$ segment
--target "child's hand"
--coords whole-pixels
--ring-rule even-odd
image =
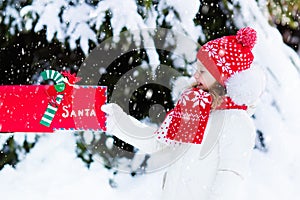
[[[178,77],[172,84],[172,98],[173,102],[176,102],[179,98],[182,92],[186,89],[192,87],[197,84],[195,79],[194,77],[182,76],[180,77]]]
[[[114,130],[116,129],[117,121],[120,120],[124,119],[126,113],[123,112],[122,108],[118,105],[114,103],[110,103],[108,104],[102,105],[101,110],[107,114],[107,132],[111,134],[113,134]]]
[[[107,114],[107,115],[112,116],[113,114],[117,115],[116,114],[124,113],[123,112],[122,108],[118,105],[114,103],[110,103],[108,104],[102,105],[101,110]]]
[[[123,141],[130,144],[135,147],[147,153],[152,153],[157,151],[154,141],[151,139],[154,139],[154,131],[157,129],[154,127],[148,126],[142,123],[133,117],[124,112],[120,106],[114,103],[110,103],[108,104],[102,105],[101,110],[107,114],[107,124],[106,122],[107,129],[107,133],[111,134],[117,137]]]
[[[142,123],[138,120],[124,112],[122,108],[118,105],[114,103],[110,103],[108,104],[102,105],[101,110],[107,114],[107,132],[116,136],[121,139],[123,138],[124,139],[130,137],[142,139],[146,139],[154,136],[153,134],[156,129],[154,127],[150,127]],[[127,140],[122,140],[125,141]]]

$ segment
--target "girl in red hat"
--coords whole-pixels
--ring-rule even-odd
[[[170,165],[162,181],[162,199],[171,200],[181,199],[226,200],[243,199],[239,195],[242,191],[243,184],[248,174],[248,167],[254,145],[256,134],[255,127],[251,118],[252,110],[264,88],[264,75],[258,67],[252,64],[254,58],[252,52],[256,39],[256,33],[254,29],[247,27],[238,31],[237,35],[227,36],[211,41],[202,46],[197,54],[197,70],[192,78],[180,78],[174,83],[173,96],[180,95],[175,107],[167,115],[161,126],[157,129],[140,125],[138,121],[125,114],[119,106],[115,104],[102,105],[102,110],[108,114],[108,121],[107,126],[108,132],[147,153],[153,153],[166,148],[189,145],[189,147],[184,153],[174,164]],[[130,136],[125,132],[142,133],[146,136],[143,139]],[[154,137],[145,140],[146,137],[154,133]]]

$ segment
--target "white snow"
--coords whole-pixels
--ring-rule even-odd
[[[15,169],[7,165],[0,171],[0,178],[1,198],[4,199],[16,200],[23,199],[38,200],[42,199],[49,200],[58,199],[56,200],[71,199],[75,200],[90,199],[120,199],[129,200],[142,198],[148,200],[159,199],[159,192],[160,182],[156,182],[162,174],[162,172],[139,176],[132,178],[130,174],[121,173],[116,176],[116,181],[118,188],[114,189],[110,187],[108,181],[112,173],[103,167],[102,163],[98,161],[93,162],[89,170],[80,159],[76,157],[75,148],[76,146],[75,139],[72,133],[60,132],[43,136],[37,144],[21,163],[19,163]]]
[[[300,61],[299,56],[293,50],[283,43],[282,38],[279,31],[269,25],[266,14],[264,9],[253,0],[246,1],[233,1],[241,6],[241,11],[235,11],[235,22],[238,27],[250,26],[257,30],[258,36],[258,40],[256,45],[253,50],[256,64],[260,65],[265,72],[267,77],[266,92],[261,96],[261,101],[256,110],[256,118],[255,123],[257,128],[264,133],[269,151],[265,153],[255,150],[253,156],[251,164],[251,176],[247,183],[247,190],[245,193],[248,199],[296,199],[300,194],[296,187],[300,182],[300,172],[296,169],[300,164],[299,159],[300,149],[297,141],[300,141],[299,132],[299,121],[300,105],[298,101],[300,94],[300,69]]]
[[[162,24],[162,13],[164,9],[169,8],[169,13],[166,18],[166,22],[172,24],[172,31],[173,35],[169,37],[167,42],[171,44],[174,43],[176,44],[176,48],[172,52],[176,54],[171,58],[176,58],[179,54],[181,57],[189,62],[195,61],[195,54],[190,52],[196,52],[199,47],[197,44],[197,39],[200,37],[204,42],[205,37],[202,30],[202,26],[195,26],[193,20],[197,13],[200,5],[200,2],[196,0],[189,0],[184,2],[177,0],[163,0],[159,2],[158,11],[161,15],[159,19],[158,18],[159,24]],[[179,20],[176,16],[172,9],[175,9],[179,16]],[[175,63],[175,66],[179,68],[183,65],[176,65],[181,63]]]
[[[4,144],[6,144],[7,139],[13,135],[14,134],[1,134],[0,137],[0,149],[2,149]]]
[[[14,35],[15,33],[15,27],[18,30],[22,30],[22,19],[20,15],[16,9],[16,8],[11,6],[7,6],[4,12],[3,11],[4,18],[4,22],[5,24],[9,24],[10,22],[10,18],[14,18],[14,22],[13,20],[10,26],[10,30],[9,28],[10,33]]]
[[[61,1],[46,0],[42,1],[33,1],[32,5],[27,6],[21,9],[20,14],[23,17],[29,13],[33,13],[33,18],[36,19],[38,14],[39,18],[38,22],[36,25],[34,29],[35,33],[41,30],[46,26],[47,30],[47,34],[46,34],[48,42],[49,41],[51,41],[56,33],[57,35],[56,34],[57,39],[61,40],[61,41],[66,37],[65,32],[65,27],[63,23],[62,25],[59,18],[60,8],[63,7],[67,7],[67,2],[65,1]],[[31,29],[33,20],[29,18],[25,18],[26,27]]]
[[[300,60],[297,54],[283,43],[282,38],[278,31],[268,23],[263,1],[257,4],[255,0],[239,1],[233,3],[240,3],[241,11],[235,10],[234,15],[234,22],[239,27],[251,26],[258,31],[258,42],[254,49],[255,63],[261,66],[267,75],[267,89],[257,107],[255,124],[259,130],[263,132],[268,151],[264,152],[253,150],[250,175],[246,183],[247,187],[244,192],[245,200],[282,199],[295,199],[300,196],[300,191],[296,188],[300,183],[300,173],[299,122],[300,105],[298,101],[300,94]],[[1,199],[87,199],[91,198],[126,199],[159,199],[161,179],[163,171],[133,178],[127,174],[119,174],[115,177],[119,188],[113,189],[107,183],[112,174],[103,167],[102,163],[97,161],[91,164],[91,168],[87,169],[83,162],[76,157],[74,136],[69,133],[57,133],[43,137],[26,157],[18,164],[16,170],[7,165],[0,173]],[[43,26],[47,26],[47,39],[52,40],[55,34],[62,42],[69,36],[72,49],[76,47],[75,41],[80,38],[80,46],[87,55],[88,51],[88,39],[96,43],[96,33],[92,31],[89,25],[95,25],[98,30],[104,19],[104,14],[108,9],[112,14],[112,28],[115,36],[125,27],[131,31],[155,26],[162,24],[162,18],[157,19],[158,15],[163,9],[172,7],[176,9],[181,19],[177,19],[171,11],[166,20],[174,26],[173,32],[185,34],[193,41],[200,37],[204,39],[201,28],[193,25],[192,20],[199,6],[199,1],[193,0],[187,1],[183,4],[180,0],[161,0],[157,8],[151,8],[145,21],[141,17],[136,11],[137,7],[134,0],[102,0],[96,8],[91,8],[83,2],[79,5],[68,7],[64,1],[46,0],[42,1],[34,0],[32,5],[23,8],[20,14],[11,7],[7,8],[4,22],[8,23],[8,17],[12,16],[15,20],[12,25],[21,29],[21,20],[25,20],[25,27],[30,29],[33,21],[28,18],[20,19],[30,12],[33,12],[33,18],[40,16],[35,31],[41,30]],[[184,55],[187,49],[176,49],[177,55],[184,56],[176,61],[179,67],[184,64],[183,58],[190,60],[194,59],[193,55]],[[157,54],[153,49],[146,52],[150,59],[149,64],[155,66],[158,62]],[[170,42],[181,44],[196,51],[196,47],[185,44],[184,40],[170,37]],[[63,24],[57,16],[59,9],[63,6],[68,8],[63,15]],[[23,143],[25,135],[16,135],[17,143]],[[134,38],[135,42],[146,42],[141,39],[138,31]],[[0,135],[0,148],[1,146],[9,135]],[[27,139],[34,140],[33,135],[27,134]],[[154,46],[153,41],[149,40],[149,46]],[[150,35],[142,35],[144,39]],[[111,145],[110,140],[107,145]],[[145,62],[142,66],[146,66]]]
[[[173,8],[179,13],[178,19],[172,10],[165,20],[173,26],[171,32],[183,34],[195,42],[199,36],[203,41],[205,38],[201,26],[194,26],[193,19],[197,12],[199,7],[199,1],[195,0],[190,0],[183,5],[181,1],[177,0],[173,1],[167,0],[160,1],[158,6],[147,11],[145,21],[137,11],[137,5],[135,0],[125,0],[121,1],[115,0],[104,0],[99,2],[95,8],[82,1],[70,6],[66,0],[61,1],[45,0],[42,1],[34,0],[32,4],[21,9],[20,14],[13,10],[9,10],[15,22],[20,24],[23,20],[26,29],[31,29],[35,18],[39,20],[34,29],[37,32],[46,27],[47,31],[47,40],[51,41],[55,35],[57,39],[62,42],[68,41],[72,49],[77,48],[76,39],[80,40],[79,45],[85,54],[88,55],[89,51],[88,41],[90,40],[98,45],[97,37],[97,33],[91,28],[94,24],[98,31],[105,19],[105,12],[109,11],[112,17],[111,22],[111,28],[113,32],[113,41],[118,42],[120,38],[119,35],[122,29],[125,28],[132,34],[132,41],[139,47],[142,43],[147,47],[146,51],[149,58],[149,65],[154,73],[159,63],[158,53],[150,47],[155,46],[153,41],[145,30],[158,27],[162,24],[162,20],[158,14],[162,15],[164,9]],[[181,55],[190,62],[194,60],[194,56],[186,53],[185,49],[178,49],[178,51],[185,52]],[[175,38],[170,37],[169,40],[174,40],[179,44],[181,40],[178,34]],[[195,45],[189,48],[196,50],[197,46]],[[61,17],[58,16],[62,9],[63,11]],[[103,38],[103,32],[99,35]],[[26,16],[31,14],[32,18]],[[7,16],[6,20],[10,19]]]

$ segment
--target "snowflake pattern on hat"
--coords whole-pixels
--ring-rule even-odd
[[[236,35],[226,36],[207,42],[198,52],[197,57],[200,61],[205,62],[205,59],[211,59],[215,63],[205,66],[210,72],[218,71],[220,73],[211,73],[215,75],[217,80],[223,85],[226,80],[234,74],[250,68],[250,66],[254,58],[251,51],[255,44],[256,40],[256,31],[250,27],[246,27],[239,30]],[[204,53],[205,51],[208,55],[208,58]],[[222,78],[218,77],[222,75]]]
[[[171,110],[167,115],[163,123],[155,133],[157,138],[160,142],[165,143],[169,145],[175,145],[181,143],[186,143],[201,144],[204,134],[208,120],[209,115],[211,107],[212,99],[209,93],[204,91],[199,88],[191,88],[184,91],[177,103],[174,109]]]

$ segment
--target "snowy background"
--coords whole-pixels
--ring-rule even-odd
[[[257,144],[253,152],[250,175],[248,181],[244,199],[297,199],[300,193],[297,187],[300,183],[300,149],[299,145],[300,137],[300,123],[298,123],[300,110],[299,98],[300,94],[300,62],[299,55],[291,48],[284,43],[282,36],[274,24],[270,23],[271,15],[267,7],[268,1],[243,0],[239,1],[234,0],[225,4],[216,4],[223,9],[227,8],[231,20],[228,26],[238,28],[250,26],[257,30],[258,36],[258,42],[254,49],[255,63],[262,67],[267,77],[266,91],[262,96],[257,108],[254,118],[258,133]],[[79,48],[86,57],[93,46],[97,45],[106,38],[112,36],[114,42],[118,43],[118,34],[125,28],[129,31],[133,31],[160,26],[166,26],[175,32],[179,32],[196,41],[203,42],[209,40],[212,34],[207,29],[208,24],[194,23],[200,6],[202,12],[208,12],[211,3],[207,1],[188,0],[184,2],[177,0],[145,1],[142,7],[141,1],[127,0],[78,1],[64,0],[60,1],[48,0],[33,0],[31,4],[21,5],[22,1],[12,1],[1,2],[1,24],[8,27],[7,34],[16,35],[20,32],[32,31],[38,33],[42,30],[46,31],[46,39],[49,43],[54,41],[67,46],[72,50]],[[87,198],[132,199],[159,199],[160,193],[160,187],[163,171],[135,176],[119,173],[115,175],[100,162],[96,159],[87,166],[78,155],[78,142],[73,133],[57,133],[49,135],[40,135],[18,133],[13,136],[15,144],[36,143],[29,153],[17,147],[18,163],[11,165],[5,164],[0,173],[0,183],[1,199],[83,199]],[[157,52],[145,51],[148,58],[147,64],[153,68],[154,64],[160,62]],[[8,141],[12,134],[0,135],[0,149],[3,145],[2,152],[9,148]],[[178,69],[182,68],[182,63],[191,63],[193,59],[182,53],[183,60],[173,62]],[[143,35],[135,34],[130,38],[138,47],[143,41]],[[109,26],[105,25],[106,20],[109,15]],[[27,52],[23,49],[20,54],[24,56]],[[31,76],[34,83],[35,76]],[[191,47],[196,52],[196,47]],[[109,184],[109,179],[114,182]],[[293,22],[286,20],[286,23]]]

